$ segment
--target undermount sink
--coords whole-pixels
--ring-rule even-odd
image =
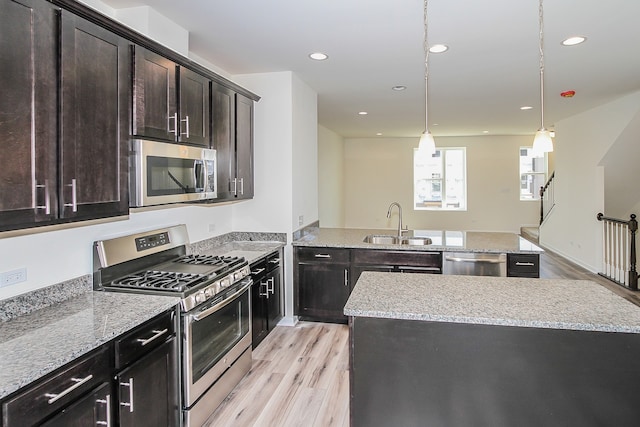
[[[398,238],[397,236],[389,235],[368,235],[363,239],[364,243],[387,245],[401,245],[420,246],[429,245],[433,242],[430,238],[420,237],[406,237]]]

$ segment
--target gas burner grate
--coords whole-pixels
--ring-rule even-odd
[[[243,262],[244,262],[244,258],[239,257],[225,256],[203,255],[191,254],[193,255],[186,255],[175,261],[182,263],[198,265],[203,265],[220,266],[231,267]]]
[[[208,277],[206,275],[191,273],[169,272],[152,270],[148,271],[132,274],[112,282],[111,286],[126,288],[145,288],[163,290],[177,292],[183,292]]]

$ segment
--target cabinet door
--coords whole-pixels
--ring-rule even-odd
[[[216,83],[212,83],[212,128],[213,148],[216,149],[217,163],[218,200],[227,200],[235,197],[235,192],[232,193],[233,187],[232,179],[234,179],[236,174],[235,159],[235,93],[231,90]]]
[[[252,348],[256,348],[260,343],[268,334],[267,313],[267,302],[266,298],[267,286],[266,281],[263,277],[260,281],[254,281],[252,288]]]
[[[3,0],[0,5],[0,79],[2,86],[0,101],[0,182],[0,230],[20,228],[57,217],[56,181],[57,61],[56,57],[57,25],[56,10],[46,2],[35,0]]]
[[[176,338],[174,337],[117,375],[118,387],[118,411],[119,425],[123,427],[138,427],[177,426],[179,422],[179,394],[176,378],[175,344]]]
[[[61,80],[62,94],[62,105],[59,200],[60,216],[64,218],[87,219],[128,214],[128,130],[126,125],[128,117],[129,79],[129,44],[125,40],[102,28],[63,10],[62,16]]]
[[[267,286],[267,327],[270,332],[273,329],[283,317],[282,311],[281,272],[280,267],[271,271],[267,276],[266,284]]]
[[[251,199],[254,195],[254,189],[253,180],[254,176],[253,167],[253,100],[236,93],[236,162],[237,198],[242,199]]]
[[[302,319],[346,322],[347,318],[343,315],[343,310],[350,293],[348,276],[349,264],[315,263],[299,263],[297,267],[298,273],[298,314]]]
[[[177,109],[176,88],[176,63],[136,45],[134,52],[133,89],[133,135],[169,141],[176,141],[179,131],[179,122]]]
[[[187,143],[200,145],[209,148],[210,144],[210,80],[203,76],[185,68],[179,68],[180,80],[180,84],[179,88],[180,96],[180,128],[179,141]]]
[[[113,419],[111,386],[109,383],[105,383],[92,393],[85,396],[63,410],[57,415],[42,425],[44,427],[77,427],[98,426],[102,425],[107,426],[113,425],[111,421]]]

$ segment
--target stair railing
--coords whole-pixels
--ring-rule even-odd
[[[540,224],[542,224],[544,220],[548,215],[551,210],[555,205],[554,190],[554,184],[555,170],[550,176],[545,185],[540,188]]]
[[[602,213],[598,213],[597,220],[603,222],[603,260],[602,271],[598,274],[618,284],[634,291],[638,291],[638,274],[636,270],[636,235],[638,228],[638,224],[635,213],[630,215],[630,220],[627,221],[615,218],[605,217]]]

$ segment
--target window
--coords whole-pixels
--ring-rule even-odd
[[[439,148],[432,156],[425,156],[414,149],[414,210],[466,210],[466,148]]]
[[[546,175],[546,167],[544,153],[533,154],[532,147],[520,147],[520,165],[519,169],[520,173],[520,200],[540,200],[540,188],[545,185]]]

